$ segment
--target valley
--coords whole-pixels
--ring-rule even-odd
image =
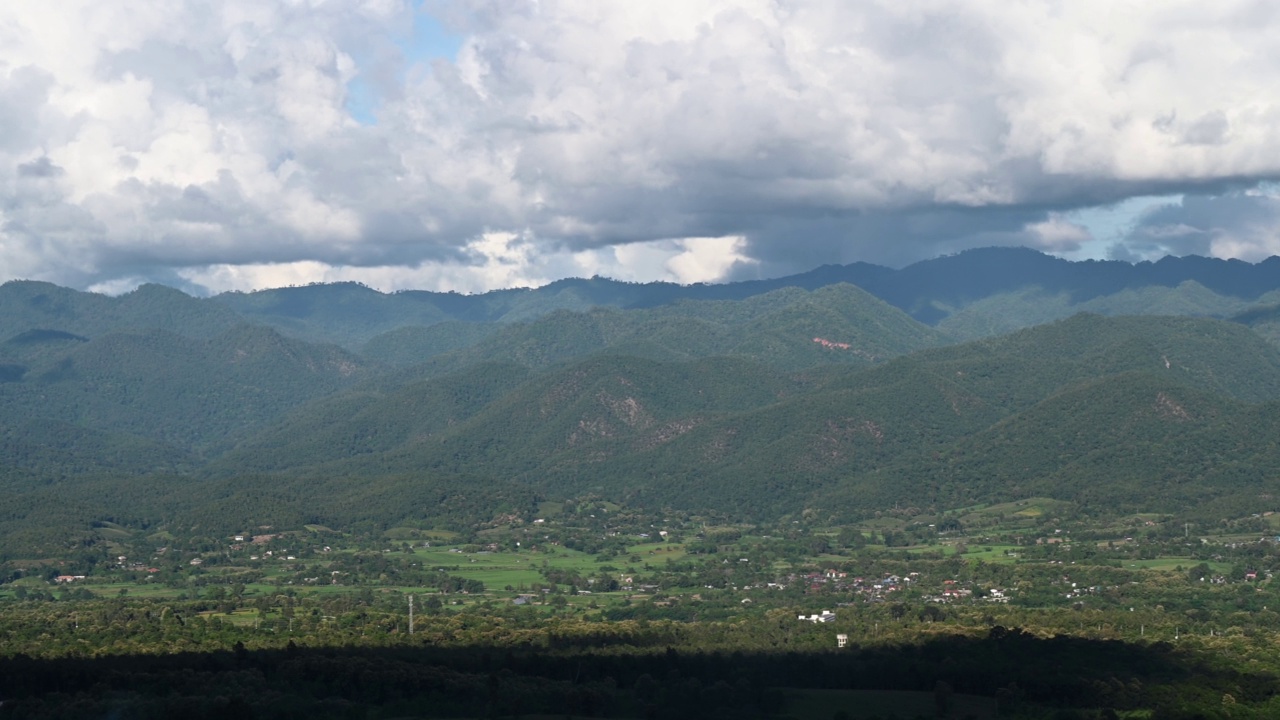
[[[858,526],[813,526],[802,520],[776,526],[710,525],[700,517],[652,516],[606,501],[583,499],[543,505],[531,521],[509,515],[467,534],[401,527],[366,536],[325,527],[263,528],[224,538],[141,535],[113,525],[97,529],[119,555],[104,564],[48,563],[6,583],[0,599],[7,676],[76,686],[66,663],[79,663],[78,676],[161,677],[189,666],[209,689],[223,687],[249,668],[260,679],[247,707],[262,712],[305,711],[327,716],[338,699],[349,712],[395,711],[432,716],[524,715],[569,708],[575,717],[631,717],[696,709],[767,716],[885,718],[903,708],[929,718],[943,701],[943,717],[1165,717],[1180,708],[1219,707],[1222,694],[1237,700],[1232,717],[1265,717],[1272,709],[1276,657],[1280,514],[1257,515],[1205,529],[1148,514],[1102,521],[1080,516],[1073,504],[1042,498],[957,510],[934,517],[885,515]],[[6,705],[32,717],[77,708],[175,708],[182,698],[132,682],[107,694],[102,683],[69,696],[36,695],[8,684]],[[324,689],[289,682],[289,667],[339,661]],[[770,678],[741,701],[710,689],[761,673]],[[470,688],[495,667],[503,668],[497,697]],[[1026,645],[1022,668],[997,663],[1013,643]],[[814,668],[809,674],[790,674],[775,664],[784,659]],[[649,670],[681,668],[696,688]],[[1160,657],[1116,661],[1117,647]],[[186,701],[227,709],[205,690]],[[379,691],[350,674],[361,668],[376,674]],[[1083,664],[1065,674],[1061,663]]]

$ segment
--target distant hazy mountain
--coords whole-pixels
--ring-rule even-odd
[[[86,336],[125,329],[162,329],[195,337],[210,337],[240,323],[266,324],[285,334],[315,342],[337,343],[352,350],[366,349],[381,360],[400,364],[486,339],[494,323],[528,322],[558,312],[583,312],[602,307],[629,309],[670,307],[685,301],[740,301],[791,287],[811,291],[841,283],[854,285],[921,321],[962,340],[988,336],[1085,312],[1105,314],[1167,314],[1226,317],[1280,302],[1280,257],[1255,264],[1190,256],[1135,264],[1117,261],[1071,262],[1024,248],[985,248],[920,262],[899,270],[862,263],[823,267],[790,277],[720,284],[628,283],[599,278],[561,280],[539,288],[503,290],[474,295],[417,291],[382,293],[352,282],[223,294],[207,299],[190,298],[175,290],[148,285],[116,298],[69,290],[44,283],[10,282],[0,287],[0,339],[33,329],[50,329]],[[451,327],[431,335],[419,331],[444,323]]]
[[[1086,311],[1107,314],[1184,314],[1222,317],[1243,311],[1256,304],[1280,303],[1280,296],[1263,297],[1280,289],[1280,257],[1256,264],[1191,256],[1134,264],[1118,261],[1072,262],[1024,248],[985,248],[920,262],[899,270],[864,263],[821,267],[806,273],[781,278],[723,284],[682,286],[669,283],[627,283],[598,278],[561,280],[537,289],[507,290],[475,295],[413,291],[387,295],[348,283],[219,295],[212,300],[245,316],[302,336],[356,347],[378,334],[407,325],[430,325],[448,320],[478,323],[526,321],[558,311],[585,311],[596,307],[653,308],[690,300],[742,300],[785,288],[816,289],[842,283],[854,285],[924,322],[966,339],[997,334]]]

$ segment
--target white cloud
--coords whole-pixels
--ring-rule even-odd
[[[677,241],[683,251],[667,261],[666,266],[678,282],[685,284],[713,281],[725,277],[736,264],[754,264],[753,260],[742,254],[746,242],[740,235],[720,238],[691,238]]]
[[[655,0],[643,3],[602,3],[595,0],[460,0],[431,5],[467,36],[455,62],[395,68],[416,7],[408,0],[225,0],[68,0],[56,4],[14,0],[0,7],[0,276],[45,278],[86,288],[181,272],[217,288],[358,276],[460,289],[536,283],[585,272],[692,282],[856,260],[901,263],[978,244],[1027,243],[1056,252],[1077,252],[1093,240],[1068,212],[1156,193],[1219,198],[1280,174],[1280,97],[1271,89],[1280,64],[1270,39],[1280,32],[1280,12],[1266,3],[1114,0],[918,3],[763,0]],[[1158,227],[1146,225],[1125,240],[1137,253],[1184,249],[1251,258],[1275,251],[1274,224],[1262,214],[1250,225],[1198,218],[1193,241],[1157,242]],[[348,94],[356,81],[383,98],[372,127],[350,118]],[[39,179],[18,171],[38,161],[52,173]]]
[[[1082,246],[1095,239],[1089,229],[1080,224],[1072,222],[1055,213],[1050,215],[1049,219],[1042,222],[1028,224],[1027,229],[1033,239],[1030,245],[1046,252],[1058,254],[1078,251]]]
[[[564,277],[604,276],[631,282],[667,281],[685,284],[714,281],[725,276],[736,262],[749,265],[752,261],[739,253],[742,238],[695,238],[641,242],[583,250],[543,252],[533,238],[515,233],[488,233],[466,245],[467,261],[438,261],[407,265],[377,266],[338,266],[311,261],[281,263],[223,264],[178,269],[177,276],[188,289],[213,293],[324,282],[355,281],[386,292],[420,288],[471,293],[511,287],[537,287]],[[126,292],[145,282],[145,278],[133,277],[97,284],[89,289],[110,294]]]

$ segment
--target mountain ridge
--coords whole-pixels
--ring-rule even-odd
[[[1228,317],[1280,302],[1280,294],[1264,300],[1262,296],[1280,290],[1280,258],[1272,257],[1257,263],[1189,256],[1134,263],[1112,260],[1069,261],[1026,248],[992,246],[926,260],[898,269],[868,264],[828,265],[790,276],[716,284],[634,283],[597,277],[561,279],[537,288],[502,289],[474,295],[416,290],[386,293],[352,282],[221,293],[208,298],[195,298],[173,289],[148,284],[114,298],[32,281],[10,281],[0,286],[0,339],[39,327],[87,336],[118,329],[159,328],[207,338],[240,323],[267,324],[286,334],[316,342],[331,342],[356,351],[377,336],[407,327],[428,327],[447,322],[487,324],[529,321],[557,311],[585,311],[598,307],[641,309],[671,306],[681,301],[738,301],[790,287],[811,291],[839,283],[852,284],[927,324],[948,330],[961,339],[1003,332],[1087,310],[1115,313],[1157,314],[1170,312]],[[1165,289],[1146,301],[1132,294],[1147,288]],[[1058,307],[1045,312],[1044,297],[1057,298]],[[993,298],[1003,298],[1001,308],[984,308]],[[1008,317],[1028,316],[1010,326]]]

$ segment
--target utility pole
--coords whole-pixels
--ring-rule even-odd
[[[410,595],[408,599],[409,607],[409,633],[411,636],[414,632],[414,617],[413,613],[414,597],[413,595]]]

